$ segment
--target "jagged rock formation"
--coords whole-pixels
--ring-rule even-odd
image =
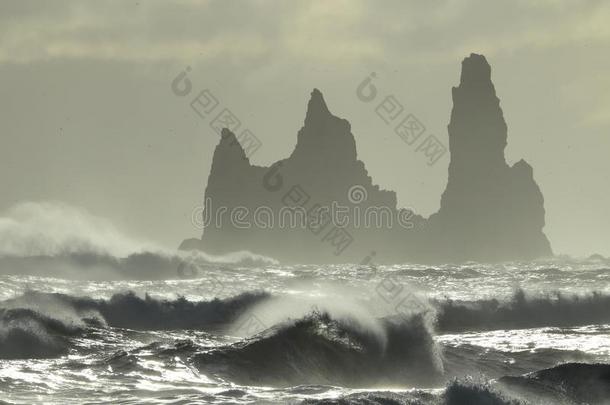
[[[312,92],[303,128],[299,131],[296,146],[291,156],[268,167],[252,166],[234,134],[225,129],[215,152],[205,194],[204,229],[203,238],[183,241],[181,249],[200,249],[213,254],[247,250],[293,263],[361,263],[374,250],[376,262],[427,262],[492,261],[534,258],[551,254],[550,246],[542,230],[544,223],[543,197],[532,177],[532,168],[522,160],[510,168],[503,157],[507,139],[507,129],[490,76],[491,69],[483,56],[473,54],[464,60],[460,85],[453,89],[454,106],[449,127],[451,160],[447,188],[442,197],[440,210],[427,220],[396,206],[395,192],[382,190],[374,184],[363,163],[357,157],[355,141],[348,121],[333,116],[317,88]]]
[[[273,257],[281,261],[306,263],[329,262],[360,262],[378,243],[378,233],[384,233],[384,240],[390,230],[364,228],[366,207],[386,207],[392,216],[396,211],[396,196],[394,192],[382,190],[372,182],[362,162],[357,159],[355,141],[348,121],[334,116],[329,111],[321,93],[315,88],[311,95],[303,128],[299,131],[296,146],[290,157],[277,162],[269,168],[251,165],[235,135],[227,130],[223,130],[221,140],[215,151],[205,194],[206,208],[205,228],[202,240],[188,240],[181,245],[183,249],[201,248],[209,253],[219,254],[240,250],[247,250]],[[352,186],[360,186],[367,199],[358,204],[359,225],[351,217],[344,227],[334,226],[328,211],[319,211],[320,207],[332,208],[333,203],[338,206],[352,208],[356,206],[347,194]],[[244,227],[231,220],[229,213],[238,211],[243,213]],[[214,223],[220,210],[226,211],[220,215],[222,223]]]
[[[491,68],[483,56],[473,54],[463,61],[460,85],[452,90],[454,104],[448,129],[451,158],[448,173],[448,185],[442,196],[440,211],[431,217],[428,224],[432,236],[437,242],[439,258],[455,261],[469,260],[494,261],[517,259],[529,259],[552,254],[550,245],[542,230],[545,224],[545,216],[543,196],[533,178],[533,168],[522,159],[511,167],[505,162],[504,151],[507,144],[507,128],[491,78]]]

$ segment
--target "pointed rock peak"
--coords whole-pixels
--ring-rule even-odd
[[[232,155],[237,155],[245,159],[246,157],[245,152],[235,134],[228,129],[224,127],[221,131],[221,138],[219,143],[217,147],[217,151],[219,150]]]
[[[322,94],[319,90],[314,88],[311,94],[311,97],[308,104],[308,107],[305,121],[307,122],[313,120],[330,115],[330,113],[324,99]]]
[[[519,170],[529,174],[530,176],[533,174],[533,170],[532,166],[523,159],[521,159],[513,165],[514,170]]]
[[[472,53],[470,56],[465,58],[462,63],[462,69],[460,83],[460,88],[464,85],[471,85],[473,84],[491,82],[491,68],[486,59],[483,55],[476,54]]]
[[[229,145],[235,142],[237,142],[237,138],[235,136],[233,132],[226,128],[222,128],[221,133],[220,145]]]

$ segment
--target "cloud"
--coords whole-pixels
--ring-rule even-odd
[[[233,3],[221,1],[184,1],[168,3],[156,1],[130,3],[119,1],[85,3],[73,1],[53,2],[53,6],[25,1],[20,6],[11,2],[1,5],[0,62],[27,62],[60,58],[80,58],[110,60],[159,61],[189,61],[200,58],[207,61],[232,60],[238,63],[254,58],[299,59],[331,63],[349,63],[355,60],[382,59],[391,54],[406,57],[407,49],[433,59],[462,56],[474,49],[491,54],[529,47],[555,47],[569,42],[604,41],[610,40],[610,5],[599,1],[583,2],[542,0],[492,3],[481,0],[445,0],[423,3],[417,2],[331,1],[300,1],[284,2],[246,0]]]
[[[160,2],[143,2],[139,5],[122,2],[98,2],[85,4],[76,2],[57,2],[57,8],[63,11],[50,13],[45,10],[28,9],[12,10],[18,15],[2,24],[0,44],[0,62],[26,63],[36,61],[62,58],[73,59],[97,59],[102,60],[148,62],[175,60],[191,60],[202,57],[211,59],[228,58],[239,56],[245,59],[253,55],[263,55],[266,51],[266,41],[254,31],[231,27],[231,23],[211,7],[212,2],[177,2],[172,9]]]

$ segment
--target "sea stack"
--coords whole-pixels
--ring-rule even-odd
[[[552,255],[550,245],[543,231],[545,216],[543,195],[533,178],[532,166],[522,160],[511,166],[506,163],[504,152],[507,142],[507,127],[491,77],[491,69],[484,56],[473,54],[463,60],[460,84],[452,90],[454,104],[448,129],[450,157],[447,187],[442,196],[440,210],[427,219],[411,212],[405,225],[405,210],[398,208],[395,194],[376,185],[357,155],[356,143],[349,122],[332,114],[319,90],[312,91],[302,129],[298,132],[296,146],[290,156],[267,167],[252,165],[234,134],[225,129],[215,152],[205,193],[204,232],[201,239],[190,239],[183,242],[181,249],[201,249],[211,254],[222,254],[244,250],[272,257],[286,263],[362,263],[373,252],[375,263],[454,263],[468,261],[491,262],[532,259]],[[349,208],[349,223],[334,223],[312,213],[320,208],[334,205]],[[312,218],[322,223],[311,225]],[[219,224],[219,210],[224,210]],[[264,227],[258,220],[265,219]]]
[[[507,127],[491,77],[491,68],[483,55],[472,54],[462,62],[460,85],[452,89],[453,107],[448,127],[450,155],[447,186],[442,196],[440,211],[429,219],[431,241],[436,247],[437,259],[441,261],[465,261],[469,260],[491,262],[542,257],[552,255],[549,242],[543,232],[545,221],[544,198],[533,177],[533,168],[522,159],[510,167],[506,162],[504,152],[507,142]]]

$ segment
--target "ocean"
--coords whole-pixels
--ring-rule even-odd
[[[603,257],[579,260],[564,257],[545,261],[433,266],[405,264],[389,266],[374,265],[290,266],[245,255],[238,260],[216,262],[202,255],[183,256],[179,263],[152,255],[143,263],[168,264],[166,276],[148,280],[117,277],[110,281],[90,272],[109,261],[73,255],[64,261],[44,257],[3,259],[0,281],[0,399],[5,403],[25,404],[138,403],[167,404],[205,403],[222,404],[610,404],[610,263]],[[73,270],[82,265],[81,277],[41,277],[42,270],[67,266]],[[13,276],[6,269],[12,266],[20,270]]]

